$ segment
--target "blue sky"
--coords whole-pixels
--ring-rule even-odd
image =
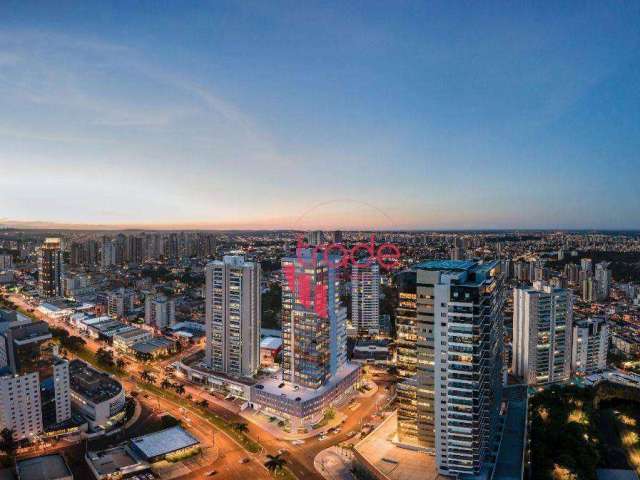
[[[640,3],[634,2],[254,2],[91,2],[1,1],[0,5],[0,220],[127,225],[178,225],[211,227],[376,228],[640,228]]]

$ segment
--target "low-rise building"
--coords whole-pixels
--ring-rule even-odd
[[[132,439],[130,443],[131,449],[135,455],[151,463],[162,460],[182,457],[198,451],[200,447],[200,442],[188,432],[179,426],[175,426],[167,429]]]
[[[18,460],[16,464],[17,480],[73,480],[74,477],[62,455],[58,454],[49,454],[21,460]]]
[[[375,363],[386,364],[391,358],[391,351],[389,347],[389,342],[385,341],[376,341],[364,340],[359,342],[354,346],[352,354],[352,360],[356,362],[367,363]]]
[[[122,419],[125,413],[125,390],[119,382],[106,373],[98,370],[83,361],[77,359],[70,362],[69,367],[71,390],[71,400],[73,405],[88,421],[90,428],[108,428]]]
[[[611,344],[614,349],[620,353],[629,356],[634,356],[640,353],[640,338],[638,338],[637,334],[626,334],[616,333],[611,336]]]
[[[282,350],[283,343],[281,337],[266,337],[261,340],[260,349],[260,360],[261,366],[266,367],[273,366],[279,354]]]
[[[134,476],[150,473],[150,465],[143,460],[136,457],[126,445],[121,445],[116,447],[104,450],[87,452],[84,459],[96,480],[111,480],[125,478],[130,478]]]
[[[132,328],[115,333],[112,338],[113,346],[116,350],[123,352],[129,352],[135,344],[150,340],[154,337],[151,332],[138,328],[132,327]]]
[[[57,320],[70,317],[73,313],[73,310],[70,308],[66,308],[56,305],[52,303],[42,303],[36,310],[48,318]]]
[[[173,354],[176,350],[176,342],[163,337],[157,337],[133,344],[129,349],[133,353],[148,359],[152,359]]]
[[[320,421],[327,410],[333,406],[342,404],[356,392],[360,378],[360,366],[352,363],[346,363],[322,386],[316,389],[297,385],[274,378],[268,378],[253,386],[251,390],[251,402],[255,409],[289,422],[292,431],[308,427]]]

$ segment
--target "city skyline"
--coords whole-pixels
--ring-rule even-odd
[[[301,229],[329,228],[352,229],[638,229],[638,158],[640,96],[637,90],[640,35],[636,26],[638,4],[596,5],[467,5],[405,3],[401,9],[386,3],[303,4],[218,2],[118,7],[118,3],[86,2],[79,8],[7,2],[0,5],[0,106],[7,114],[0,121],[0,224],[50,227],[100,225],[132,228]]]

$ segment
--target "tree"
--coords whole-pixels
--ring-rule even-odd
[[[160,387],[163,389],[167,389],[171,387],[172,387],[172,383],[167,379],[166,378],[161,382]]]
[[[245,433],[248,431],[248,427],[246,423],[240,422],[236,422],[238,423],[234,423],[232,426],[233,429],[240,433]]]
[[[150,383],[155,383],[155,377],[147,370],[143,370],[140,374],[140,378],[145,382]]]
[[[9,457],[13,458],[17,449],[17,445],[14,438],[14,431],[8,428],[4,428],[0,433],[0,449],[6,453]]]
[[[274,455],[268,454],[267,456],[268,460],[263,464],[270,472],[275,472],[283,468],[287,464],[286,460],[279,454]]]
[[[96,358],[98,362],[104,365],[111,367],[115,365],[113,354],[112,352],[107,350],[103,348],[99,348],[96,352]]]
[[[116,361],[116,367],[117,369],[122,371],[125,370],[125,369],[128,364],[123,358],[118,358]]]
[[[175,387],[175,390],[178,395],[181,395],[185,393],[185,389],[183,385],[179,384],[178,383]]]
[[[334,419],[336,414],[335,409],[334,409],[331,407],[325,411],[324,418],[325,420],[329,421]]]
[[[80,337],[76,336],[69,336],[66,341],[62,341],[62,345],[66,347],[70,351],[76,352],[82,349],[86,345],[86,341]]]
[[[209,403],[207,399],[202,399],[199,403],[200,406],[204,408],[207,408]]]

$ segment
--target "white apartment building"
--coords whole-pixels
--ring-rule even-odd
[[[499,261],[480,263],[472,261],[436,260],[424,262],[415,266],[415,306],[405,305],[404,310],[415,308],[415,318],[404,311],[405,322],[410,321],[413,326],[416,360],[415,375],[398,385],[399,408],[398,429],[400,442],[426,451],[435,455],[438,474],[454,477],[479,475],[491,458],[492,447],[497,435],[497,419],[501,400],[502,382],[503,322],[501,311],[504,302],[503,279]]]
[[[573,311],[571,294],[568,290],[555,288],[536,281],[533,287],[513,289],[513,346],[512,369],[513,374],[524,379],[528,385],[544,384],[567,380],[571,373],[571,361],[572,323]]]
[[[352,266],[351,284],[352,306],[352,323],[357,329],[360,334],[375,334],[379,333],[380,327],[380,273],[378,263],[370,264],[360,264]]]
[[[15,440],[25,439],[34,440],[36,436],[43,432],[43,424],[39,376],[37,372],[32,372],[21,375],[15,374],[0,376],[0,428],[7,428],[13,430]]]
[[[145,296],[145,324],[153,326],[161,330],[167,327],[173,326],[176,322],[175,317],[175,300],[166,297],[166,296],[153,293],[150,293]]]
[[[101,268],[108,268],[116,264],[116,256],[117,246],[115,242],[111,240],[104,239],[102,244],[101,263]]]
[[[579,375],[589,375],[606,369],[607,365],[607,358],[609,339],[609,334],[607,322],[604,318],[591,318],[575,322],[573,329],[572,371]]]
[[[261,271],[259,263],[248,262],[241,256],[225,256],[222,261],[215,261],[208,263],[205,269],[206,327],[206,364],[215,371],[237,377],[251,377],[257,373],[260,362],[261,296],[260,285]]]
[[[124,288],[122,288],[109,292],[108,295],[107,313],[111,316],[120,318],[125,316],[133,309],[134,295],[132,291]]]
[[[61,358],[57,358],[53,365],[54,403],[55,401],[55,413],[56,423],[60,423],[71,418],[70,382],[69,371],[69,362]]]
[[[609,262],[601,262],[596,264],[594,277],[596,281],[596,294],[598,301],[605,301],[608,297],[612,279],[612,273],[609,267]]]

